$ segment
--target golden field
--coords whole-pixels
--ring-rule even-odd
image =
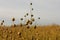
[[[39,26],[33,27],[35,26],[30,27],[28,26],[24,26],[16,25],[15,27],[13,26],[10,27],[0,26],[0,40],[60,40],[60,25],[51,25]]]

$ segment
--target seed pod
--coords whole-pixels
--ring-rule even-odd
[[[21,22],[20,26],[22,27],[23,26]]]
[[[29,27],[31,26],[27,26],[27,29],[31,28]]]
[[[26,15],[23,16],[26,17]]]
[[[22,33],[20,32],[18,32],[19,37],[22,37]]]
[[[26,15],[28,16],[28,12]]]
[[[18,32],[18,35],[21,35],[21,32]]]
[[[40,17],[37,18],[40,19]]]
[[[14,24],[14,27],[16,27],[16,24]]]
[[[10,35],[12,32],[13,31],[9,31]]]
[[[15,21],[15,18],[12,18],[12,21]]]
[[[35,19],[33,18],[30,19],[33,21],[35,21]]]
[[[3,25],[3,23],[0,24]]]
[[[36,29],[36,25],[35,24],[34,29]]]
[[[32,10],[34,10],[33,7]]]
[[[27,25],[28,25],[27,21],[26,24]]]
[[[29,4],[32,5],[32,3]]]
[[[1,21],[4,23],[4,20]]]
[[[32,22],[30,22],[30,25],[32,25]]]
[[[29,25],[30,20],[28,20],[27,22]]]
[[[23,20],[23,18],[20,19]]]
[[[35,16],[31,14],[31,17]]]

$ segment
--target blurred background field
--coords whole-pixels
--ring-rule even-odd
[[[23,26],[19,25],[7,27],[5,26],[0,26],[0,40],[60,40],[60,25],[57,25],[53,24],[55,25],[51,25],[39,26],[33,26],[31,27],[27,26]]]

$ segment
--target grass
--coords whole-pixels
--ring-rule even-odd
[[[12,27],[7,27],[3,26],[2,28],[0,25],[0,40],[60,40],[60,26],[58,25],[53,25],[41,26],[37,26],[36,28],[32,27],[27,28],[27,26],[22,26],[22,27],[18,25],[16,27],[10,26]]]

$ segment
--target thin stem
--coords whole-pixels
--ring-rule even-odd
[[[32,3],[30,3],[30,15],[32,15]],[[30,19],[31,19],[31,18],[30,17]]]

